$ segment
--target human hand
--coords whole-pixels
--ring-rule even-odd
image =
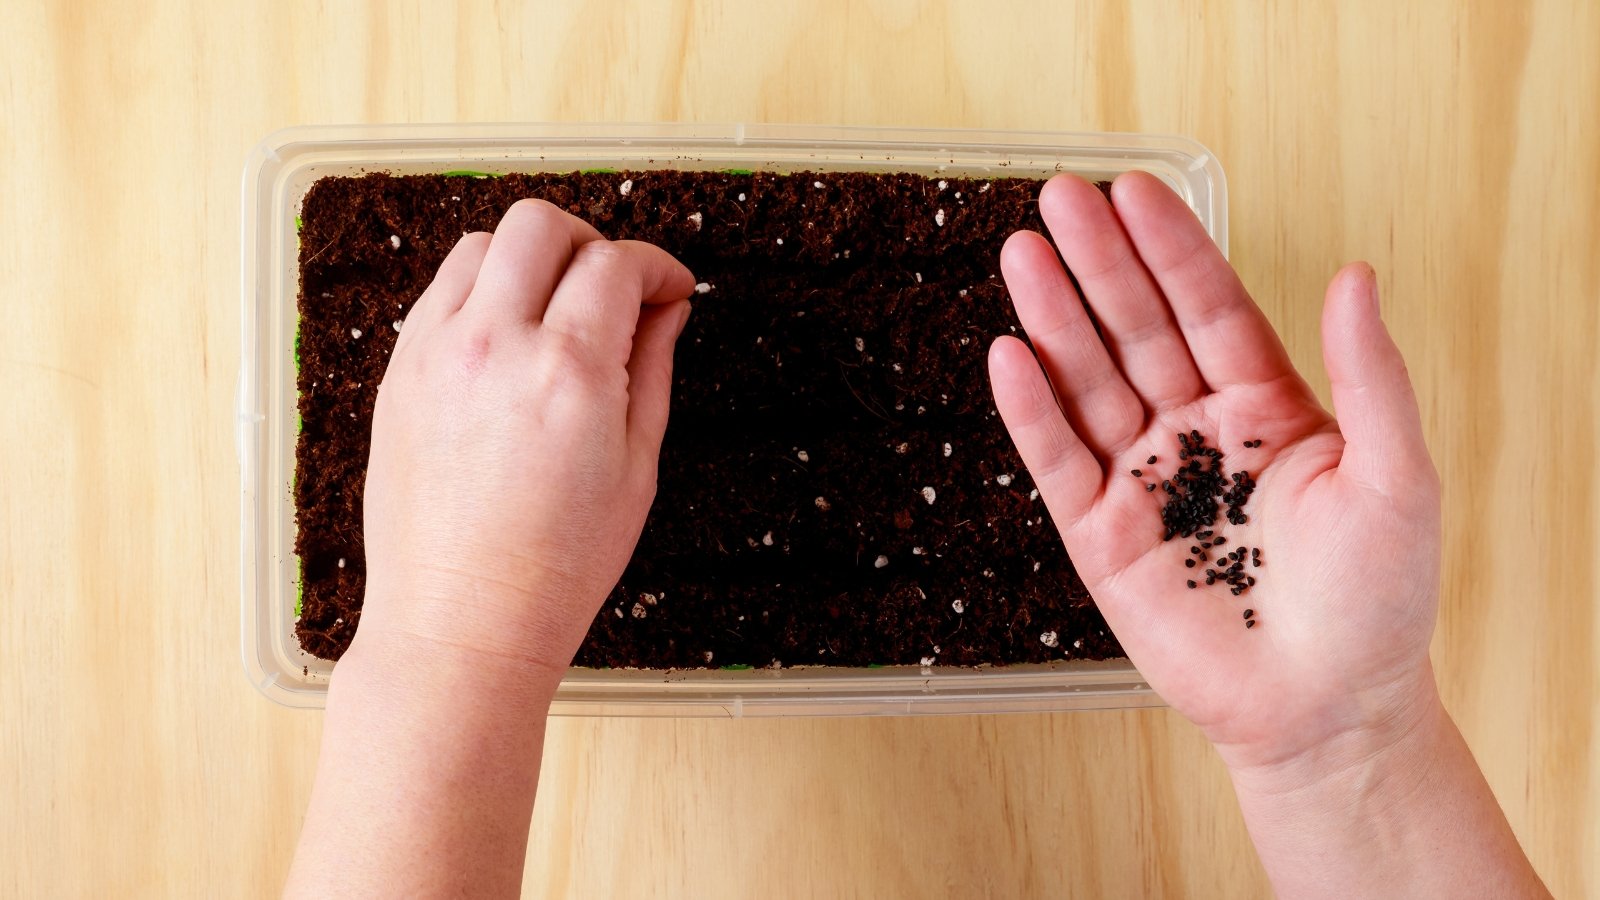
[[[687,319],[694,277],[666,252],[645,243],[605,240],[591,226],[543,201],[523,200],[509,210],[495,232],[464,235],[406,319],[377,397],[363,514],[369,580],[357,645],[378,635],[513,659],[558,680],[631,554],[654,496],[658,454],[668,415],[673,347]]]
[[[1137,172],[1117,179],[1109,204],[1097,188],[1070,176],[1056,177],[1040,193],[1041,213],[1105,336],[1101,340],[1050,244],[1034,232],[1014,234],[1002,250],[1002,272],[1038,359],[1020,339],[1002,336],[990,349],[990,369],[997,406],[1049,508],[1075,566],[1132,660],[1159,695],[1203,730],[1234,770],[1289,770],[1348,737],[1366,754],[1398,741],[1438,703],[1426,652],[1436,615],[1440,544],[1439,488],[1403,360],[1380,320],[1374,275],[1364,263],[1345,267],[1328,287],[1322,323],[1324,354],[1338,420],[1323,409],[1225,259],[1182,201],[1152,176]],[[1184,565],[1195,539],[1162,541],[1164,491],[1146,492],[1178,466],[1177,433],[1193,430],[1225,453],[1226,471],[1248,470],[1258,483],[1243,525],[1218,524],[1232,546],[1260,547],[1263,567],[1246,569],[1259,583],[1241,597]],[[1244,609],[1254,609],[1258,627],[1245,629]]]

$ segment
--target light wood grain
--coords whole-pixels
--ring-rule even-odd
[[[314,764],[321,717],[274,707],[244,682],[239,663],[237,488],[230,415],[237,367],[238,179],[245,150],[268,130],[295,123],[480,120],[741,120],[1045,129],[1121,129],[1192,134],[1218,152],[1230,176],[1233,259],[1321,390],[1317,320],[1323,282],[1345,259],[1368,258],[1381,272],[1387,315],[1410,362],[1448,494],[1445,593],[1435,655],[1445,694],[1536,866],[1559,896],[1600,895],[1600,835],[1597,410],[1600,286],[1600,8],[1586,0],[1293,3],[984,2],[515,4],[229,2],[0,3],[0,522],[0,896],[262,896],[276,892],[291,854]],[[552,725],[526,882],[530,897],[1254,896],[1267,891],[1220,766],[1197,732],[1160,710],[987,718],[795,721],[562,721]]]

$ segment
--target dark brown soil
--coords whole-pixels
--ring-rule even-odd
[[[609,237],[651,241],[679,256],[711,290],[701,296],[678,348],[672,416],[661,460],[658,497],[632,563],[594,622],[577,660],[580,665],[649,667],[916,664],[931,656],[940,665],[996,664],[1123,655],[1076,575],[992,405],[983,360],[993,337],[1020,331],[998,272],[999,247],[1018,228],[1039,229],[1036,180],[939,180],[907,175],[642,172],[490,177],[445,176],[330,178],[317,182],[304,201],[301,240],[300,410],[296,549],[304,568],[304,610],[296,631],[308,652],[333,660],[345,650],[359,621],[364,581],[361,499],[374,397],[403,317],[453,243],[467,230],[491,230],[512,201],[539,196],[584,217]]]

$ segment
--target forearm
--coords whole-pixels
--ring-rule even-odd
[[[319,771],[286,894],[291,897],[366,895],[449,896],[515,896],[521,877],[548,707],[554,687],[551,677],[503,660],[472,659],[454,649],[365,634],[340,661],[330,685]]]
[[[1547,891],[1527,861],[1461,735],[1433,691],[1429,689],[1410,727],[1400,735],[1368,732],[1346,736],[1310,760],[1233,771],[1233,778],[1250,833],[1276,891],[1281,897],[1547,897]]]

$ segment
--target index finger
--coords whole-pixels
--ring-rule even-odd
[[[543,200],[525,199],[513,204],[496,227],[482,261],[471,295],[461,309],[468,312],[502,318],[536,322],[540,320],[571,259],[580,246],[604,239],[591,225]]]
[[[577,248],[545,311],[540,328],[560,333],[605,354],[601,358],[628,360],[642,305],[687,299],[696,287],[692,273],[669,253],[649,243],[628,240],[612,241],[599,240],[583,244]]]
[[[1162,182],[1145,172],[1131,172],[1116,178],[1111,191],[1112,202],[1139,256],[1165,295],[1202,377],[1213,391],[1237,384],[1259,384],[1297,375],[1290,359],[1271,324],[1249,296],[1235,272],[1189,207]]]

